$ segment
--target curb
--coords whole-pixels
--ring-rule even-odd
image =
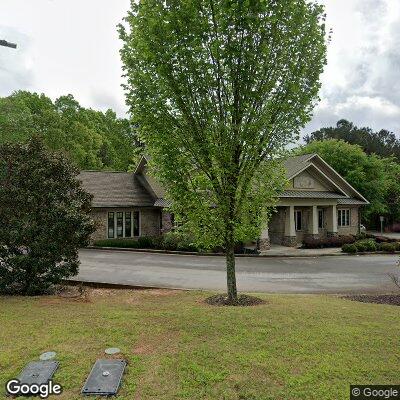
[[[345,253],[341,252],[337,253],[313,254],[235,254],[235,257],[264,258],[312,258],[321,257],[344,256],[352,256],[375,255],[395,255],[400,254],[400,252],[398,251],[394,253],[386,252],[375,252]],[[224,257],[226,255],[223,253],[202,253],[194,252],[176,251],[168,250],[146,249],[127,248],[113,247],[105,247],[89,246],[84,249],[107,251],[120,251],[141,253],[154,254],[165,254],[199,256],[199,257],[204,256]]]

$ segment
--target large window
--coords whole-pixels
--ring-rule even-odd
[[[323,229],[324,227],[324,211],[325,210],[322,209],[318,210],[318,227],[319,229]]]
[[[338,212],[338,221],[337,225],[340,227],[350,226],[350,209],[339,209]]]
[[[302,211],[298,210],[296,210],[295,213],[295,227],[296,231],[301,231],[302,229]]]
[[[125,237],[131,237],[132,235],[132,229],[131,216],[131,212],[125,212]]]
[[[123,237],[123,212],[117,212],[117,237],[119,238]]]
[[[113,238],[115,237],[114,226],[114,212],[109,212],[108,215],[108,238]]]
[[[133,224],[134,230],[134,236],[139,236],[140,234],[140,216],[138,211],[134,211],[133,215],[134,217],[134,226]]]
[[[140,232],[139,225],[139,211],[133,211],[133,222],[132,219],[132,212],[125,212],[119,211],[117,212],[109,212],[108,217],[107,232],[108,238],[128,238],[132,237],[132,233],[135,236],[139,236]]]

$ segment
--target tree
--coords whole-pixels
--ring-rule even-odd
[[[78,257],[78,248],[88,244],[89,236],[94,230],[94,225],[88,214],[92,197],[81,188],[81,183],[75,179],[78,172],[62,154],[49,152],[40,139],[33,138],[26,144],[0,144],[0,218],[1,222],[0,237],[0,292],[17,294],[32,295],[42,293],[63,279],[77,274],[79,262]]]
[[[127,119],[118,118],[113,111],[107,109],[105,113],[82,107],[71,95],[61,96],[54,102],[43,94],[32,93],[25,91],[18,91],[7,97],[0,98],[0,143],[15,142],[26,142],[34,135],[40,135],[45,143],[50,149],[63,151],[80,169],[104,169],[127,170],[132,163],[138,152],[144,146],[138,140],[135,129]]]
[[[365,127],[359,128],[349,121],[343,119],[338,121],[336,127],[326,127],[305,136],[304,139],[306,143],[310,143],[313,141],[319,141],[331,139],[336,139],[345,141],[351,144],[358,144],[368,154],[375,154],[384,157],[396,157],[397,161],[400,161],[400,141],[395,134],[383,129],[375,133],[371,128]]]
[[[363,214],[363,220],[370,227],[376,225],[380,215],[385,215],[394,222],[400,218],[399,208],[400,194],[400,167],[393,158],[382,158],[374,154],[367,155],[359,145],[353,145],[341,140],[329,139],[331,140],[313,141],[307,145],[295,151],[300,154],[317,153],[339,173],[357,190],[365,197],[369,200],[370,204],[365,207]]]
[[[237,301],[234,249],[235,240],[253,235],[260,230],[260,221],[266,216],[268,203],[274,205],[274,197],[283,179],[277,179],[276,155],[289,142],[297,137],[299,130],[309,119],[320,86],[319,78],[326,60],[325,29],[323,7],[305,0],[268,1],[184,0],[143,0],[137,3],[132,2],[132,8],[120,29],[120,36],[124,43],[121,55],[127,80],[126,93],[131,112],[153,161],[156,174],[164,184],[174,203],[174,209],[183,212],[186,222],[195,232],[197,240],[222,245],[226,252],[228,297],[232,304]]]

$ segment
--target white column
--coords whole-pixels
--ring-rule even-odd
[[[294,206],[289,206],[286,208],[285,223],[285,234],[283,235],[288,236],[295,237],[296,235],[295,227],[295,223]]]
[[[318,211],[317,206],[312,206],[311,209],[311,215],[309,219],[309,228],[308,230],[309,234],[316,235],[318,235],[319,231],[318,230]]]
[[[328,208],[327,213],[327,229],[328,233],[335,234],[337,234],[338,231],[337,226],[337,209],[336,205],[332,205],[332,206]]]

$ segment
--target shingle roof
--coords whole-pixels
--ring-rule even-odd
[[[140,183],[133,173],[117,172],[91,171],[83,171],[77,176],[82,182],[84,189],[94,196],[92,203],[92,207],[119,207],[142,206],[153,206],[154,200]]]
[[[345,199],[346,197],[335,192],[323,191],[314,191],[292,190],[285,190],[280,196],[280,197],[285,198],[310,198],[319,199],[323,198],[326,199]]]
[[[341,205],[362,205],[367,204],[363,201],[358,199],[352,198],[344,198],[342,199],[338,199],[338,201],[337,203]]]
[[[284,165],[286,172],[286,178],[290,178],[307,166],[307,160],[308,160],[314,156],[314,154],[304,154],[306,155],[293,156],[288,158],[284,161]]]

